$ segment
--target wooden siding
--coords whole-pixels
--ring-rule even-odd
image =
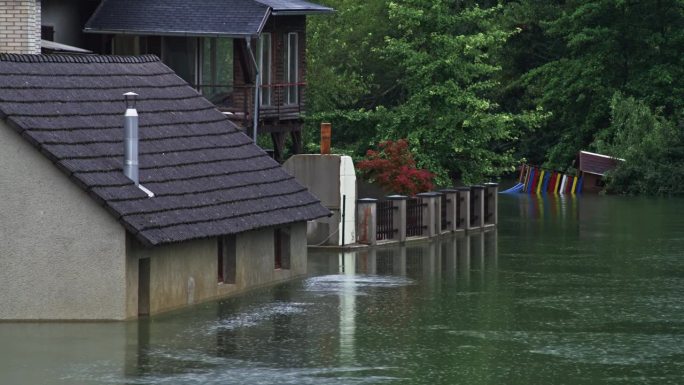
[[[272,84],[281,84],[286,83],[285,57],[287,49],[287,38],[289,33],[294,32],[298,33],[298,79],[300,83],[305,83],[307,70],[306,59],[306,21],[305,16],[272,16],[266,24],[263,32],[271,33],[272,37],[271,53],[272,57]],[[282,120],[293,120],[298,121],[306,103],[305,86],[300,86],[298,105],[283,108],[285,88],[273,91],[272,106],[260,107],[260,131],[271,132],[288,131],[299,128],[299,124],[290,124],[284,125],[277,123]],[[241,58],[245,53],[245,41],[237,41],[234,45],[234,77],[235,85],[232,97],[232,107],[228,109],[236,114],[234,120],[240,121],[246,105],[249,116],[253,109],[253,72],[246,73],[244,63]],[[251,42],[255,57],[257,57],[256,51],[257,43],[256,39]],[[247,63],[251,65],[251,58],[247,58]],[[251,118],[245,121],[249,126]]]

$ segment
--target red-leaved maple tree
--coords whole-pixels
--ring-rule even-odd
[[[433,189],[433,181],[434,175],[428,171],[423,169],[418,169],[412,155],[409,150],[408,143],[404,138],[396,141],[386,141],[379,143],[379,151],[368,150],[365,159],[356,165],[366,179],[377,184],[386,191],[411,196],[421,192],[425,192]]]

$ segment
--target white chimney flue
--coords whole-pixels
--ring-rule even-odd
[[[124,162],[123,169],[126,176],[134,182],[137,187],[139,184],[138,144],[139,134],[138,114],[135,108],[137,93],[129,92],[124,94],[126,109],[124,117]]]

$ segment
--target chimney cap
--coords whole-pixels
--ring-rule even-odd
[[[128,92],[123,94],[125,103],[126,103],[126,108],[135,108],[136,100],[138,94],[133,92]]]

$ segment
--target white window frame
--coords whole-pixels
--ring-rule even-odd
[[[272,102],[272,87],[263,87],[263,86],[272,84],[272,41],[272,37],[271,33],[265,32],[260,35],[258,42],[258,49],[259,71],[261,80],[260,82],[262,86],[260,92],[260,105],[265,106],[271,106]],[[264,53],[268,54],[267,66],[264,65]],[[268,41],[268,46],[264,48],[264,42]],[[269,76],[264,76],[266,74]]]
[[[299,37],[297,32],[291,32],[286,35],[286,58],[285,62],[286,68],[286,83],[299,83],[299,53],[298,49],[299,43]],[[287,105],[298,104],[298,91],[299,86],[296,84],[287,86],[286,92],[285,103]],[[294,73],[291,72],[292,66],[291,59],[294,59]],[[292,36],[294,36],[294,40],[292,40]],[[294,45],[293,47],[292,41],[294,41]]]

